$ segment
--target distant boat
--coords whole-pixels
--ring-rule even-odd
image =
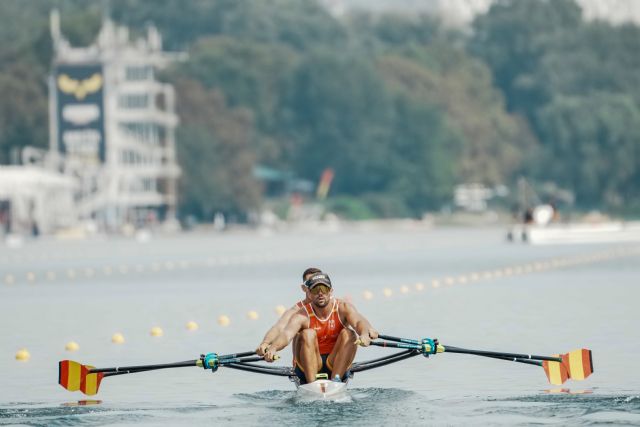
[[[524,242],[536,245],[567,244],[623,243],[628,242],[640,242],[640,222],[626,222],[578,223],[539,225],[534,224],[517,226],[509,232],[508,239],[514,241],[521,240]]]

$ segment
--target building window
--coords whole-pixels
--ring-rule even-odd
[[[138,109],[147,108],[149,104],[149,96],[145,94],[129,94],[125,95],[121,95],[118,100],[118,107],[125,109]]]
[[[153,70],[151,66],[127,66],[125,70],[125,79],[128,81],[134,81],[153,80]]]
[[[127,123],[120,123],[120,130],[129,136],[137,139],[141,142],[153,145],[159,145],[159,133],[161,130],[155,123],[147,123],[129,122]]]

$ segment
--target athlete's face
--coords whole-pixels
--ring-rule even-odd
[[[315,293],[311,292],[308,293],[311,298],[314,305],[320,308],[324,308],[328,305],[331,299],[332,295],[332,289],[329,288],[323,285],[318,285],[314,289],[322,287],[322,288],[328,289],[328,292],[319,292]]]

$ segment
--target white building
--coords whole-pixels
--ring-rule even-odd
[[[73,47],[61,33],[58,11],[51,13],[51,32],[54,49],[53,65],[50,80],[50,154],[58,170],[77,179],[76,209],[79,219],[94,219],[99,226],[108,230],[116,230],[126,224],[140,225],[151,222],[176,221],[177,182],[180,172],[176,159],[175,134],[178,118],[175,112],[175,97],[172,85],[159,82],[155,79],[155,72],[173,61],[181,59],[185,55],[163,52],[161,36],[153,26],[149,27],[145,38],[130,40],[127,28],[116,26],[110,19],[105,19],[96,41],[88,47]]]
[[[75,225],[77,221],[75,214],[73,195],[75,188],[75,181],[70,177],[33,165],[26,166],[0,166],[0,236],[10,233],[21,234],[25,235],[29,234],[50,233],[59,229],[71,227]]]

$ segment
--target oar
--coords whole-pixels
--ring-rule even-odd
[[[594,371],[593,367],[592,352],[588,349],[577,349],[565,354],[546,356],[512,353],[489,351],[474,350],[466,349],[450,346],[443,346],[443,352],[466,354],[475,355],[506,360],[538,366],[542,366],[550,383],[556,385],[561,385],[569,379],[578,380],[583,380],[590,376]]]
[[[241,364],[249,362],[255,362],[263,360],[262,356],[246,357],[255,354],[254,350],[245,352],[223,355],[218,355],[214,353],[203,355],[198,359],[165,364],[142,365],[104,368],[97,368],[69,360],[64,360],[59,362],[59,376],[58,381],[61,386],[70,391],[80,391],[87,395],[95,395],[98,391],[101,381],[105,377],[173,368],[188,367],[202,367],[206,369],[210,369],[215,372],[219,366],[224,366],[232,363],[237,364]]]
[[[546,356],[466,349],[452,346],[444,346],[432,340],[427,339],[422,341],[380,334],[379,338],[395,342],[372,342],[372,345],[387,347],[403,348],[420,350],[424,355],[444,352],[476,355],[486,357],[538,366],[542,366],[550,383],[561,386],[567,379],[583,380],[593,373],[592,350],[584,349],[574,350],[568,353],[560,355]],[[431,343],[435,344],[434,348]]]

